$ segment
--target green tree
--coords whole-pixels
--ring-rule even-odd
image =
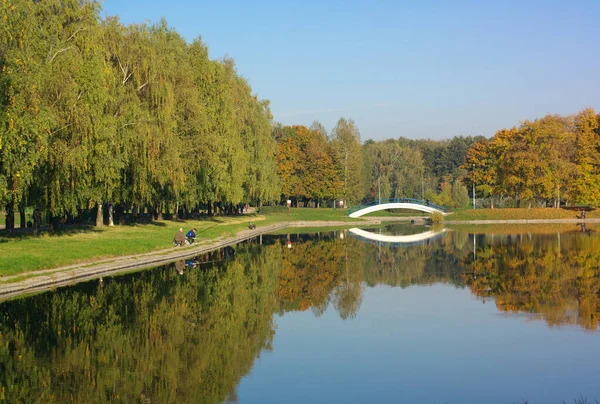
[[[332,133],[331,137],[334,149],[336,151],[341,169],[341,177],[343,184],[340,196],[346,204],[352,204],[358,202],[362,199],[364,191],[362,169],[362,155],[360,141],[360,133],[353,120],[340,118]]]
[[[451,192],[454,206],[461,208],[467,207],[469,203],[469,197],[467,189],[463,184],[456,180],[452,185]]]
[[[570,190],[573,199],[581,203],[592,204],[596,204],[600,203],[600,134],[598,133],[599,125],[593,109],[586,109],[577,114],[575,118],[576,132],[576,151],[575,156],[576,174]]]

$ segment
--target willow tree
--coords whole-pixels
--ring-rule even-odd
[[[102,23],[103,73],[108,93],[107,100],[103,111],[104,115],[106,136],[100,138],[92,160],[94,175],[94,187],[97,191],[88,202],[88,206],[97,206],[97,225],[103,225],[103,203],[131,203],[133,199],[133,167],[131,166],[132,156],[138,156],[140,151],[137,147],[139,143],[137,128],[141,125],[142,110],[138,94],[148,85],[140,82],[145,79],[146,61],[140,37],[144,29],[137,26],[124,27],[116,18],[108,18]],[[109,210],[109,226],[113,220]]]
[[[243,199],[244,193],[243,186],[248,160],[242,135],[245,125],[245,110],[243,101],[244,93],[244,81],[240,79],[236,72],[234,61],[226,57],[221,63],[221,73],[218,77],[222,87],[220,100],[221,104],[220,113],[221,121],[219,126],[224,152],[223,157],[226,164],[226,168],[223,174],[224,180],[218,185],[219,189],[218,195],[222,204],[233,203],[238,203]]]
[[[149,175],[148,181],[151,187],[150,203],[156,212],[160,215],[162,211],[162,202],[166,199],[175,199],[179,197],[185,185],[185,178],[183,166],[182,152],[183,146],[178,132],[177,107],[178,98],[177,94],[182,84],[185,84],[187,72],[185,68],[186,56],[186,43],[180,35],[167,27],[165,20],[151,27],[150,31],[152,43],[154,47],[152,66],[153,73],[148,82],[148,90],[145,99],[148,110],[149,122],[145,125],[148,137]]]
[[[7,215],[6,226],[9,230],[14,229],[14,210],[26,197],[30,186],[36,181],[35,174],[41,162],[46,159],[48,149],[47,145],[53,119],[46,107],[41,90],[44,86],[48,66],[59,52],[60,48],[52,50],[47,37],[41,28],[38,13],[39,3],[14,0],[0,3],[0,19],[4,27],[0,31],[0,62],[2,66],[0,73],[0,203],[6,206]]]
[[[275,155],[277,151],[277,144],[271,133],[271,115],[268,101],[261,101],[247,93],[248,112],[247,119],[247,126],[244,132],[245,139],[244,143],[248,160],[247,171],[244,183],[245,201],[255,201],[259,207],[265,202],[270,202],[278,200],[280,195],[280,183],[277,173],[277,168],[275,160]]]
[[[49,155],[42,174],[43,181],[47,186],[47,206],[52,216],[61,216],[74,213],[90,199],[100,192],[98,182],[94,177],[98,170],[95,166],[98,159],[96,155],[101,150],[107,148],[105,138],[108,134],[104,112],[108,95],[102,61],[102,35],[98,21],[99,6],[94,2],[82,3],[78,1],[62,2],[40,2],[40,20],[48,24],[49,41],[52,49],[58,49],[52,58],[48,61],[49,65],[44,94],[49,110],[54,118],[49,141]],[[109,149],[100,155],[103,162],[111,161],[115,158]]]
[[[378,198],[380,190],[382,198],[394,197],[398,198],[409,197],[420,197],[422,193],[422,181],[424,177],[424,166],[421,152],[416,148],[392,139],[378,142],[369,141],[364,144],[364,155],[368,165],[367,181],[371,194]]]

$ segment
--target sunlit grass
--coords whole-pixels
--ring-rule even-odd
[[[548,223],[544,224],[462,224],[446,224],[445,227],[452,229],[473,233],[482,234],[525,234],[529,233],[542,234],[553,234],[571,232],[580,232],[582,229],[580,225],[573,223],[568,224],[556,223]],[[585,230],[587,231],[596,232],[600,231],[600,224],[587,224]]]
[[[473,209],[457,211],[451,215],[446,217],[446,220],[456,221],[461,220],[513,220],[536,219],[576,219],[580,212],[576,210],[548,208],[505,208],[501,209]],[[596,209],[585,213],[587,218],[600,218],[600,209]]]
[[[52,268],[113,257],[131,255],[172,248],[172,239],[180,226],[186,232],[193,227],[197,228],[199,242],[233,235],[248,228],[248,222],[254,222],[258,228],[278,222],[297,221],[338,221],[349,222],[361,220],[349,218],[347,210],[293,208],[290,213],[279,213],[267,215],[247,215],[235,217],[218,217],[201,220],[190,220],[183,222],[166,221],[142,224],[97,228],[90,226],[84,226],[68,228],[56,234],[44,233],[39,236],[19,233],[14,236],[0,236],[0,277],[19,274],[29,271]]]

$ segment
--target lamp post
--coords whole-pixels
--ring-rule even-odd
[[[473,171],[473,182],[472,189],[473,187],[472,193],[473,191],[473,209],[476,209],[476,205],[475,188],[475,180],[474,176],[475,164],[472,165]]]
[[[378,177],[378,204],[381,204],[381,199],[380,182],[380,177]]]

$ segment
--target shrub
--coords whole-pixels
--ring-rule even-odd
[[[437,223],[441,223],[443,220],[443,214],[438,212],[435,212],[431,214],[431,219],[432,223],[436,224]]]

